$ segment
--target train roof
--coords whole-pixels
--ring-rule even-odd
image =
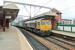
[[[54,15],[45,15],[41,16],[38,16],[34,17],[31,19],[24,20],[26,21],[24,22],[29,21],[38,19],[45,18],[51,18],[51,19],[55,17]]]

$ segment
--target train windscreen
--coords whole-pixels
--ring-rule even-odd
[[[40,25],[51,25],[51,22],[49,21],[45,21],[40,23],[42,24]]]

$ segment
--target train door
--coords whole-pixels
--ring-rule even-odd
[[[40,22],[37,22],[37,25],[36,27],[39,31],[40,29]]]

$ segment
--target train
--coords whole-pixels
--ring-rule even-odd
[[[49,15],[44,15],[36,18],[34,18],[30,20],[25,21],[24,24],[25,27],[23,27],[27,30],[35,33],[42,36],[48,36],[52,34],[52,30],[51,32],[52,28],[52,21],[54,20],[55,16]]]
[[[52,35],[52,30],[54,26],[55,29],[56,23],[57,25],[55,18],[57,16],[51,15],[44,15],[30,19],[28,19],[24,21],[19,22],[15,25],[14,26],[25,29],[29,31],[33,32],[38,35],[43,36],[48,36]]]
[[[17,26],[25,29],[29,31],[34,32],[34,33],[42,36],[51,35],[52,35],[52,30],[57,28],[57,24],[59,20],[61,17],[61,15],[62,13],[55,9],[52,9],[51,12],[47,12],[36,16],[31,18],[32,19],[28,19],[26,20],[22,23],[23,22],[17,22],[20,23],[15,26]]]

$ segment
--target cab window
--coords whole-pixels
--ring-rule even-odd
[[[41,22],[41,25],[51,25],[51,22]]]

